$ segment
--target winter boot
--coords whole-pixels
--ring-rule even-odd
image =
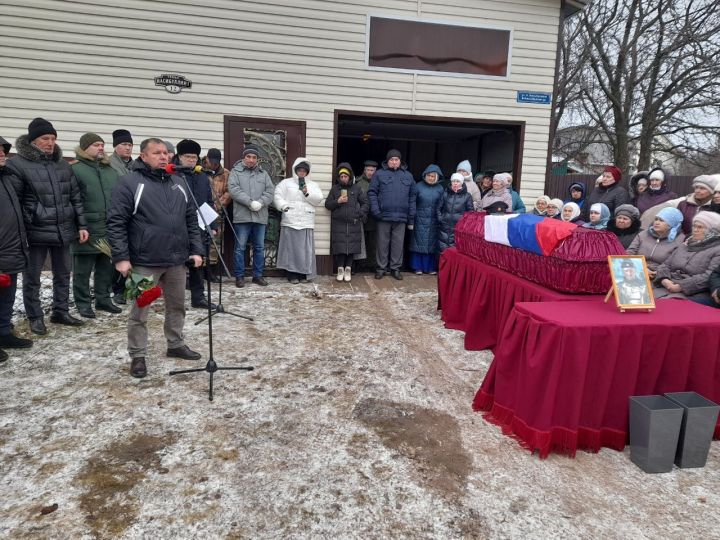
[[[336,279],[338,282],[343,281],[344,277],[344,271],[345,271],[343,267],[338,267],[337,271],[337,275]]]
[[[351,274],[352,274],[350,265],[344,268],[344,281],[346,282],[350,282],[351,280]]]

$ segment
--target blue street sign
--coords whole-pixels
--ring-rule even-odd
[[[539,92],[517,91],[517,103],[526,103],[547,105],[551,104],[551,93],[543,92]]]

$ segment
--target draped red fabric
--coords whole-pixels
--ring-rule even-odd
[[[625,254],[624,248],[612,233],[575,227],[569,236],[560,242],[548,257],[496,243],[486,242],[484,238],[484,213],[467,212],[456,225],[455,233],[456,247],[459,252],[475,259],[556,291],[573,294],[604,294],[609,290],[611,283],[607,260],[608,255]]]
[[[450,248],[441,255],[438,282],[439,307],[442,311],[442,318],[447,328],[465,331],[465,349],[470,350],[491,349],[495,347],[502,329],[515,304],[519,302],[554,301],[571,301],[587,299],[593,297],[586,295],[569,295],[554,291],[500,269],[488,265],[460,253],[455,248]]]
[[[538,224],[536,232],[538,241],[544,255],[547,256],[553,252],[560,242],[570,236],[577,227],[577,225],[572,223],[562,221],[555,219],[546,218]]]
[[[623,450],[627,440],[629,396],[660,394],[668,392],[694,391],[715,402],[720,402],[720,312],[685,300],[660,300],[652,313],[640,312],[620,313],[614,305],[595,301],[518,303],[507,320],[492,364],[473,402],[473,409],[487,411],[486,419],[501,426],[503,432],[520,440],[523,446],[545,457],[552,451],[574,456],[577,448],[597,452],[602,446]],[[720,436],[720,423],[714,435]]]

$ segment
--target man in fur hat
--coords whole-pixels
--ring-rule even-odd
[[[89,235],[85,218],[81,190],[69,164],[63,160],[61,148],[56,144],[57,132],[51,123],[42,118],[36,118],[28,125],[28,134],[19,136],[16,144],[17,154],[8,161],[6,167],[9,182],[13,185],[23,210],[25,225],[29,242],[29,265],[23,276],[23,296],[26,312],[32,332],[41,335],[47,333],[40,297],[41,282],[40,278],[45,260],[49,251],[53,276],[53,298],[51,323],[78,326],[83,324],[81,320],[73,317],[68,313],[70,272],[71,259],[69,246],[74,241],[87,242]]]
[[[71,166],[83,193],[83,205],[88,227],[89,241],[84,243],[73,242],[70,249],[73,254],[73,294],[79,314],[86,318],[96,318],[91,302],[90,285],[90,276],[94,269],[94,284],[95,306],[97,310],[113,313],[121,313],[121,309],[114,305],[110,298],[110,292],[114,270],[111,259],[99,250],[95,242],[107,240],[106,218],[111,199],[111,193],[117,182],[118,176],[104,152],[104,140],[96,133],[85,133],[80,139],[76,152],[77,161]]]

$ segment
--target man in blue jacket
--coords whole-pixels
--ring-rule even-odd
[[[414,226],[417,193],[414,178],[401,161],[401,154],[396,148],[388,152],[380,170],[373,175],[368,194],[371,214],[377,221],[376,237],[377,241],[376,259],[377,263],[375,279],[381,279],[388,267],[394,279],[403,280],[400,269],[402,265],[405,228],[412,230]]]

